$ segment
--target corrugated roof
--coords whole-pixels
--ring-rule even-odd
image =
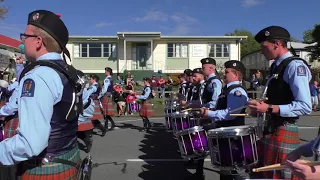
[[[19,46],[22,42],[12,38],[5,36],[0,34],[0,44],[11,47],[18,49],[19,49]]]

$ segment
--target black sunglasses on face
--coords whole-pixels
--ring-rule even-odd
[[[21,33],[20,32],[20,37],[21,41],[25,41],[27,38],[32,37],[39,37],[36,35],[32,35]]]

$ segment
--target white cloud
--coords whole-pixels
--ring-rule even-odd
[[[113,23],[109,22],[102,22],[97,24],[96,23],[95,27],[99,28],[113,25]]]
[[[260,4],[264,2],[261,0],[243,0],[242,3],[242,7],[246,7],[247,8],[255,6]]]
[[[161,11],[149,11],[142,17],[137,17],[132,19],[137,22],[156,21],[160,21],[165,22],[168,20],[168,14],[165,13]]]
[[[193,29],[192,26],[199,23],[197,19],[195,18],[182,13],[178,13],[178,12],[170,14],[162,11],[156,10],[158,11],[148,11],[144,16],[140,17],[133,18],[133,21],[138,22],[162,22],[167,24],[160,24],[158,25],[159,29],[162,29],[169,32],[169,34],[176,35],[186,35],[192,32]]]

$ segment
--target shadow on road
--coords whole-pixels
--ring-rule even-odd
[[[139,159],[146,159],[146,164],[142,165],[143,172],[139,173],[139,177],[145,180],[164,180],[162,179],[171,180],[184,179],[184,177],[191,175],[181,158],[180,154],[178,151],[178,144],[172,133],[165,130],[163,124],[159,123],[153,123],[153,127],[151,131],[145,134],[144,138],[139,146],[142,147],[138,150],[146,154],[139,156]],[[161,161],[161,159],[173,159],[177,160],[181,159],[181,161]]]

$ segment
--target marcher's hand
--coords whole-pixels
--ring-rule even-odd
[[[305,180],[318,180],[320,176],[320,166],[310,166],[301,164],[299,163],[303,163],[307,162],[303,160],[298,160],[294,162],[292,161],[287,160],[286,163],[287,166],[291,169],[293,174],[299,178]]]
[[[200,107],[200,114],[204,117],[208,117],[208,109],[206,107],[202,107],[201,109]]]
[[[248,106],[251,110],[251,111],[259,113],[263,113],[267,112],[268,106],[269,105],[262,101],[253,100],[249,100],[248,105]]]
[[[288,154],[287,154],[285,159],[287,160],[294,161],[299,160],[301,158],[302,154],[302,146],[292,151]]]
[[[20,57],[16,58],[16,64],[23,64],[24,59],[23,58],[21,55]]]

